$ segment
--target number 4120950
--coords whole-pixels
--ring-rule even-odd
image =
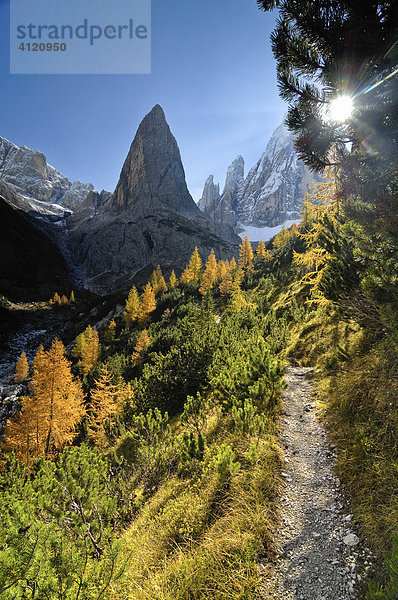
[[[19,46],[19,50],[23,51],[34,52],[51,52],[66,51],[67,47],[66,48],[66,43],[49,43],[51,42],[45,43],[26,43],[22,42]]]

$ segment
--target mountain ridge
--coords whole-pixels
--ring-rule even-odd
[[[267,144],[266,150],[261,156],[245,177],[244,172],[245,163],[243,157],[239,155],[227,169],[226,181],[222,194],[217,193],[213,175],[209,177],[206,181],[201,199],[199,201],[199,207],[214,220],[234,224],[238,231],[241,226],[268,227],[274,227],[292,219],[298,219],[308,185],[314,176],[305,165],[298,159],[293,142],[293,138],[282,123],[276,128]]]

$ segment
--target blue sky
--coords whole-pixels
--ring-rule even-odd
[[[166,117],[179,145],[190,191],[198,199],[205,180],[211,172],[223,186],[227,166],[239,153],[245,157],[247,171],[254,164],[264,150],[271,133],[282,120],[287,107],[278,96],[274,61],[270,48],[269,35],[273,28],[275,16],[259,11],[255,0],[203,0],[199,2],[184,0],[152,0],[152,75],[9,75],[9,0],[0,0],[0,135],[15,143],[40,149],[47,157],[48,161],[72,180],[91,181],[97,189],[114,190],[124,160],[139,123],[154,104],[159,103],[165,109]]]

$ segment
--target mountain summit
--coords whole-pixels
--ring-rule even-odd
[[[222,194],[217,193],[217,188],[212,177],[207,179],[202,197],[199,202],[199,208],[214,220],[221,222],[227,222],[238,227],[242,225],[257,227],[273,227],[281,224],[290,219],[298,219],[300,211],[309,183],[314,176],[303,163],[299,161],[294,146],[292,136],[282,124],[273,133],[268,143],[265,151],[255,165],[244,179],[244,159],[239,155],[228,168],[224,190]]]
[[[84,203],[67,221],[75,265],[83,269],[86,277],[86,285],[93,290],[101,293],[128,286],[133,276],[142,269],[160,264],[164,267],[171,265],[183,268],[196,245],[205,259],[213,248],[217,256],[223,258],[236,254],[240,239],[229,225],[215,222],[199,210],[188,190],[178,145],[168,125],[162,108],[157,104],[141,122],[124,163],[116,189],[110,199],[96,205]]]
[[[125,209],[129,207],[137,209],[144,203],[146,211],[149,207],[168,209],[188,217],[200,214],[198,209],[187,188],[180,152],[176,141],[170,130],[163,110],[159,105],[155,105],[142,121],[135,136],[122,169],[119,181],[112,198],[112,204],[119,209]]]
[[[218,258],[228,258],[237,253],[240,239],[229,224],[216,222],[201,212],[188,191],[179,148],[160,106],[156,105],[143,119],[134,138],[121,171],[120,178],[113,194],[103,191],[99,195],[90,184],[72,183],[47,163],[43,153],[25,147],[19,148],[0,137],[0,180],[4,185],[4,202],[15,210],[9,211],[7,206],[3,207],[15,222],[15,231],[21,231],[25,221],[19,221],[17,211],[27,218],[30,225],[40,231],[63,257],[64,261],[54,274],[68,272],[76,285],[83,285],[100,294],[126,289],[140,271],[154,268],[159,264],[167,271],[169,266],[183,269],[196,246],[205,260],[213,248]],[[41,295],[44,286],[32,284],[32,294]],[[36,244],[41,258],[45,244],[41,237]],[[8,239],[7,254],[12,253],[12,243]],[[53,274],[49,271],[46,284],[51,284]],[[0,273],[6,274],[6,264]]]

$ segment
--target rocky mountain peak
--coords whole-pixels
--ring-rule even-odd
[[[244,173],[245,163],[243,158],[240,154],[231,164],[228,168],[226,178],[223,195],[227,192],[231,192],[231,194],[235,194],[238,189],[244,180]]]
[[[214,176],[210,175],[206,181],[205,184],[202,196],[199,201],[198,205],[200,209],[207,214],[211,214],[215,209],[217,205],[220,200],[220,189],[219,184],[214,184]]]
[[[121,172],[120,178],[110,203],[112,207],[121,210],[134,206],[134,211],[140,213],[141,209],[168,209],[185,216],[192,216],[200,212],[189,192],[186,184],[185,175],[177,142],[171,132],[162,108],[157,104],[145,117],[141,123],[133,141]]]
[[[56,205],[73,210],[82,203],[90,191],[94,189],[92,184],[78,181],[72,182],[64,175],[47,163],[46,156],[38,150],[30,148],[24,145],[19,147],[4,138],[0,137],[0,179],[13,188],[16,192],[29,201],[32,209],[37,212],[63,213],[55,206],[53,210],[50,205]],[[44,202],[48,207],[40,205]],[[36,201],[40,204],[35,205]]]
[[[309,183],[312,179],[313,175],[304,164],[300,162],[295,150],[292,136],[283,123],[276,128],[267,144],[264,152],[245,178],[244,173],[245,164],[242,156],[238,156],[228,168],[224,190],[215,207],[210,203],[204,203],[202,199],[208,199],[211,189],[211,182],[207,180],[201,202],[200,208],[216,221],[225,222],[237,227],[248,226],[261,228],[277,226],[291,219],[298,219],[300,211]]]

